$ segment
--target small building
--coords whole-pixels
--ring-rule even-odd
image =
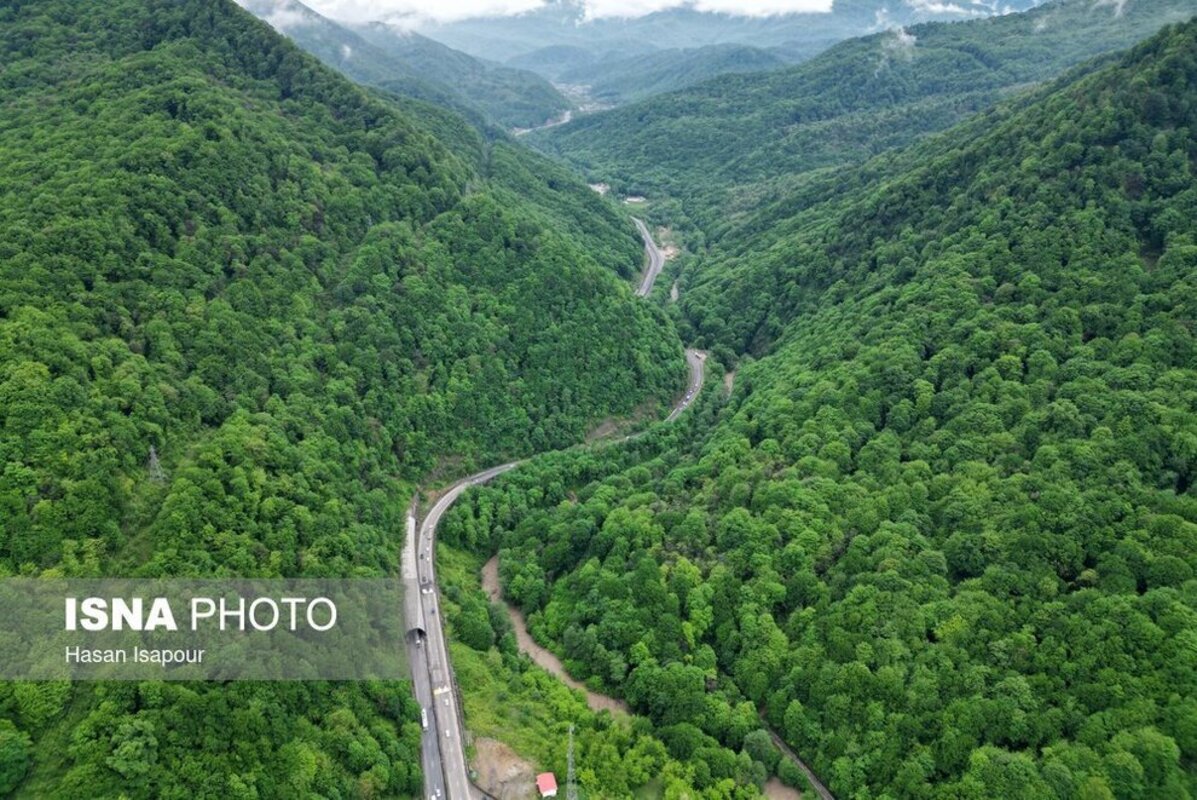
[[[545,772],[536,776],[536,784],[541,798],[549,798],[556,797],[558,789],[555,775],[551,772]]]

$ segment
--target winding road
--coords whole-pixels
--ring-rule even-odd
[[[511,130],[512,135],[518,137],[523,136],[534,131],[543,130],[564,125],[571,121],[573,117],[572,109],[563,112],[559,117],[551,119],[540,125],[527,128],[515,128]]]
[[[483,471],[455,483],[439,497],[417,528],[414,513],[409,512],[403,563],[404,578],[414,573],[418,580],[418,606],[406,601],[409,653],[416,697],[422,708],[422,759],[426,789],[430,798],[450,798],[454,800],[483,796],[471,784],[466,765],[463,715],[446,643],[435,571],[435,532],[442,516],[466,489],[485,482],[517,466],[520,462],[510,462]]]
[[[640,284],[636,291],[636,296],[645,297],[651,292],[654,284],[664,265],[665,259],[664,253],[655,242],[646,224],[640,218],[632,218],[643,239],[648,263]]]
[[[421,707],[423,732],[421,752],[426,791],[430,800],[480,800],[488,796],[470,781],[465,752],[465,728],[459,691],[448,654],[435,569],[435,535],[442,516],[468,488],[485,483],[519,466],[524,461],[511,461],[461,479],[442,492],[422,520],[417,520],[417,504],[414,498],[407,515],[405,544],[400,564],[406,592],[404,606],[414,694]],[[694,402],[703,387],[706,352],[688,348],[685,353],[690,372],[687,387],[665,420],[672,423]],[[644,223],[636,218],[650,262],[637,296],[647,296],[665,260]],[[794,756],[824,800],[834,800],[803,763]],[[492,589],[497,592],[497,561],[487,564],[494,572]],[[550,670],[565,678],[564,669]],[[619,700],[605,699],[622,707]]]
[[[470,782],[465,755],[464,724],[457,687],[446,644],[434,559],[436,530],[443,515],[468,488],[485,483],[520,465],[524,461],[514,461],[487,469],[458,481],[442,493],[418,525],[413,506],[408,515],[406,540],[402,560],[402,572],[408,597],[405,601],[408,636],[408,650],[416,699],[423,710],[422,762],[429,798],[458,800],[485,796]],[[705,352],[687,348],[685,355],[691,370],[686,391],[672,409],[666,421],[673,421],[695,401],[703,385]],[[411,601],[413,591],[417,601]]]

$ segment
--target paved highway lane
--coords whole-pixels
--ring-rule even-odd
[[[401,565],[405,596],[405,610],[407,634],[406,643],[411,668],[414,696],[424,712],[420,718],[424,728],[421,743],[421,758],[425,789],[430,798],[445,798],[445,776],[439,738],[440,734],[434,710],[430,671],[428,670],[426,624],[422,608],[423,598],[420,593],[417,551],[417,527],[413,504],[407,514],[405,543]]]
[[[413,562],[419,600],[419,612],[409,612],[408,627],[413,627],[412,616],[422,616],[426,628],[422,643],[410,645],[417,650],[412,658],[413,676],[417,699],[426,711],[428,724],[424,731],[422,743],[426,791],[430,797],[464,800],[475,795],[470,783],[466,765],[463,718],[459,703],[447,648],[435,571],[435,533],[441,517],[459,496],[471,486],[483,483],[517,466],[520,462],[511,462],[481,472],[457,482],[441,495],[418,527],[418,534],[413,536],[410,532],[415,529],[414,519],[409,522],[409,536],[414,540],[414,546],[404,550],[404,575],[412,574],[407,562]],[[428,689],[421,697],[421,685]]]
[[[673,422],[688,408],[697,397],[701,390],[704,380],[706,352],[691,348],[685,350],[686,359],[690,369],[690,376],[686,392],[682,399],[677,403],[666,419],[667,422]]]
[[[639,287],[635,290],[638,297],[646,297],[651,291],[655,282],[663,267],[665,259],[663,253],[655,242],[646,224],[640,218],[632,218],[638,229],[644,242],[648,264]]]

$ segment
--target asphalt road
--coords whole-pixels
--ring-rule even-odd
[[[516,461],[493,467],[458,481],[442,493],[418,526],[412,511],[408,514],[406,541],[402,561],[402,573],[407,591],[418,595],[418,604],[407,603],[408,650],[416,699],[425,711],[427,722],[421,743],[426,792],[430,798],[458,800],[483,796],[470,782],[466,763],[463,721],[447,649],[435,572],[435,533],[443,515],[467,488],[485,483],[523,463]],[[693,403],[702,388],[706,353],[688,348],[686,356],[690,369],[690,379],[685,393],[672,409],[666,421],[673,421]]]
[[[572,120],[573,114],[573,110],[567,110],[560,116],[550,120],[542,124],[528,128],[514,128],[511,132],[515,137],[523,136],[531,132],[539,130],[544,130],[566,124]]]
[[[685,352],[686,359],[690,370],[690,376],[686,392],[682,399],[677,403],[666,419],[667,422],[673,422],[690,406],[701,390],[704,379],[704,369],[706,353],[689,347]]]
[[[421,762],[424,775],[425,790],[430,798],[445,798],[445,775],[439,737],[440,733],[434,713],[431,678],[426,653],[427,648],[426,623],[424,616],[424,597],[420,592],[417,546],[417,527],[413,505],[407,513],[407,526],[402,562],[402,575],[405,593],[405,613],[408,632],[406,644],[411,669],[414,695],[424,712],[421,723],[425,726],[421,742]]]
[[[632,218],[640,233],[644,242],[646,255],[648,259],[648,265],[640,284],[636,291],[636,296],[645,297],[651,292],[655,281],[663,268],[665,259],[663,253],[657,245],[645,223],[638,218]]]

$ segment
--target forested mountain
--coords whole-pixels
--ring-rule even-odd
[[[296,0],[238,0],[238,2],[326,63],[349,75],[355,81],[462,111],[478,113],[491,122],[507,128],[539,125],[569,108],[569,101],[544,79],[532,73],[482,61],[415,34],[399,32],[383,24],[361,26],[351,30],[320,15]]]
[[[761,339],[774,345],[740,366],[729,402],[709,393],[698,415],[629,449],[539,459],[456,509],[445,533],[483,554],[498,551],[503,587],[574,674],[621,696],[665,727],[662,736],[674,755],[719,743],[770,759],[740,711],[756,711],[811,763],[838,798],[1188,798],[1197,795],[1197,345],[1197,22],[1189,22],[949,133],[926,141],[902,171],[873,178],[869,167],[843,173],[842,189],[795,211],[766,252],[747,248],[718,285],[689,300],[698,335],[733,355]],[[722,778],[727,765],[714,761],[696,782]]]
[[[470,102],[507,127],[530,127],[538,125],[558,116],[570,107],[569,101],[544,78],[532,72],[478,59],[453,49],[413,32],[407,31],[382,23],[374,23],[354,28],[360,35],[384,51],[408,64],[421,75],[453,87]]]
[[[1190,0],[1133,0],[1116,6],[1095,4],[1089,0],[1060,0],[1029,12],[957,23],[918,25],[845,42],[803,65],[758,74],[726,75],[703,84],[610,111],[582,117],[569,124],[534,134],[528,141],[563,156],[592,175],[630,193],[675,197],[703,228],[725,220],[732,213],[752,209],[771,196],[785,196],[805,172],[857,162],[929,132],[944,129],[1025,84],[1051,78],[1088,57],[1129,46],[1167,23],[1189,18],[1195,12]]]
[[[718,75],[741,72],[755,72],[782,67],[786,62],[769,51],[744,45],[726,44],[695,48],[660,50],[637,56],[590,61],[559,72],[556,79],[567,84],[585,85],[591,98],[600,103],[618,105],[691,85]]]
[[[45,0],[0,5],[0,511],[0,574],[87,576],[341,576],[394,573],[411,482],[444,463],[556,447],[579,440],[595,420],[673,395],[685,376],[681,348],[664,314],[631,301],[629,279],[643,254],[632,225],[569,174],[504,142],[492,146],[446,111],[422,117],[352,84],[226,0]],[[0,684],[0,794],[28,797],[408,797],[420,791],[418,712],[404,684],[36,684]],[[456,132],[443,142],[429,130]]]

